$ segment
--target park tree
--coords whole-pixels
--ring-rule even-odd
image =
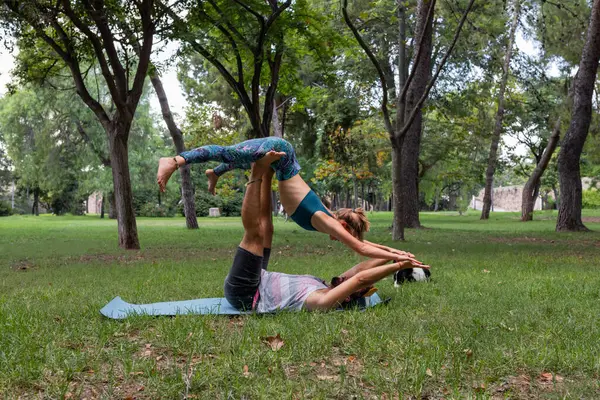
[[[38,50],[63,65],[70,71],[78,95],[93,112],[105,131],[108,139],[118,222],[118,246],[128,249],[139,249],[128,162],[128,139],[132,121],[141,95],[148,70],[154,37],[161,13],[157,11],[153,0],[130,1],[94,1],[72,2],[68,0],[27,2],[23,1],[5,0],[1,11],[3,24],[20,40],[35,44],[40,43],[35,39],[41,39],[47,47]],[[91,94],[85,79],[87,67],[98,64],[110,93],[111,107],[109,110]],[[141,46],[139,54],[128,44],[128,34],[121,26],[133,27]]]
[[[497,108],[494,127],[492,135],[486,172],[485,190],[483,200],[481,219],[488,219],[492,204],[491,194],[493,189],[493,183],[498,155],[498,149],[503,129],[503,123],[505,111],[505,99],[510,70],[511,58],[521,11],[521,0],[513,0],[511,22],[510,28],[506,39],[507,43],[504,52],[504,59],[502,69],[502,74],[499,85],[497,97]]]
[[[542,181],[541,179],[551,160],[552,156],[558,145],[560,137],[561,119],[557,118],[554,128],[551,135],[546,142],[546,145],[541,152],[539,150],[534,153],[536,161],[536,165],[528,180],[524,186],[522,195],[521,220],[525,222],[533,220],[533,212],[536,201],[539,195]]]
[[[592,117],[592,100],[600,58],[600,0],[594,0],[584,46],[579,65],[578,71],[573,82],[572,94],[573,98],[570,124],[563,141],[559,155],[558,164],[560,187],[560,205],[556,228],[557,231],[584,231],[588,230],[583,223],[581,218],[582,200],[582,189],[580,169],[580,159],[589,130]]]
[[[157,65],[151,62],[148,68],[148,74],[158,100],[161,110],[162,116],[172,139],[176,152],[180,153],[186,150],[182,133],[175,119],[170,106],[166,92],[163,85]],[[181,189],[182,199],[186,221],[186,225],[188,229],[198,229],[194,198],[194,190],[191,173],[191,169],[189,165],[185,165],[179,168],[181,179]],[[128,34],[129,42],[139,58],[142,50],[142,46],[139,42],[135,34],[127,25],[123,24],[122,29]]]
[[[403,170],[405,163],[403,156],[405,140],[409,141],[408,148],[418,151],[422,117],[422,107],[453,49],[457,41],[468,14],[474,4],[473,0],[468,3],[459,22],[452,40],[430,80],[431,70],[432,37],[433,33],[432,24],[434,17],[435,0],[423,0],[418,2],[413,42],[415,43],[412,60],[412,68],[410,74],[406,74],[408,64],[404,47],[406,40],[406,21],[403,12],[403,2],[399,2],[399,30],[398,43],[400,47],[396,68],[399,73],[399,86],[396,97],[396,115],[394,121],[388,109],[389,89],[394,86],[394,82],[389,82],[381,63],[372,50],[370,45],[366,42],[348,13],[348,0],[343,0],[342,11],[345,22],[377,71],[382,90],[381,108],[386,129],[389,135],[392,150],[394,215],[393,239],[404,240],[405,212],[405,203],[409,197],[414,201],[414,197],[418,198],[418,192],[414,191],[413,178],[404,175]],[[409,171],[415,172],[414,179],[418,177],[418,162],[414,161],[412,153],[410,159],[406,161]],[[411,136],[407,136],[416,120],[419,132],[417,136],[416,127]]]
[[[522,88],[521,93],[511,95],[509,118],[512,122],[507,128],[510,134],[522,145],[528,150],[525,168],[521,162],[516,163],[525,170],[527,181],[523,188],[521,207],[521,221],[532,221],[535,203],[539,196],[542,184],[542,179],[559,144],[562,121],[566,111],[567,89],[567,80],[547,77],[545,73],[548,68],[547,60],[540,60],[522,59],[516,73],[518,83]],[[513,158],[519,158],[513,154]]]
[[[44,172],[49,151],[48,147],[41,142],[49,140],[48,136],[56,127],[54,122],[50,122],[43,114],[44,102],[30,91],[25,91],[3,98],[0,104],[0,130],[6,141],[7,153],[16,169],[15,173],[18,178],[18,183],[26,187],[26,191],[33,193],[33,200],[31,214],[38,215],[40,198],[44,191]]]
[[[72,122],[73,109],[67,99],[69,94],[63,93],[56,94],[52,90],[34,85],[30,85],[14,91],[0,100],[0,130],[6,138],[6,148],[14,166],[14,173],[17,179],[17,188],[33,194],[32,214],[38,215],[40,203],[44,202],[53,213],[60,215],[66,212],[81,213],[81,194],[79,190],[80,181],[78,174],[86,159],[85,147]]]
[[[0,187],[7,187],[12,180],[12,175],[10,169],[10,162],[7,156],[6,151],[6,146],[5,141],[1,132],[0,133]]]
[[[419,161],[420,197],[425,203],[430,204],[429,209],[436,211],[443,207],[452,210],[466,210],[465,200],[477,192],[483,185],[481,170],[485,169],[487,139],[493,123],[493,112],[492,83],[483,78],[481,81],[470,82],[463,90],[447,93],[432,100],[435,108],[427,113],[424,123],[423,141]]]

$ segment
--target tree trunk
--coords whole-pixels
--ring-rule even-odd
[[[109,193],[109,219],[117,219],[117,212],[115,195],[114,190]]]
[[[520,0],[514,0],[514,6],[513,17],[509,34],[509,40],[505,51],[505,55],[503,67],[503,74],[501,79],[498,97],[498,106],[495,120],[494,133],[493,131],[486,173],[486,180],[483,200],[482,213],[480,219],[484,220],[489,218],[490,211],[492,204],[491,194],[493,185],[493,180],[496,168],[498,148],[502,131],[503,120],[505,109],[505,92],[510,70],[510,62],[514,40],[519,21],[520,11]]]
[[[364,183],[361,183],[361,206],[364,210],[368,211],[368,206],[365,197]]]
[[[531,175],[524,187],[522,195],[522,211],[521,220],[525,222],[533,220],[533,213],[536,200],[539,194],[539,190],[541,182],[541,178],[546,169],[555,150],[558,144],[560,133],[560,125],[561,121],[559,117],[556,123],[550,138],[540,160]]]
[[[573,84],[573,102],[570,125],[565,135],[558,158],[558,165],[560,189],[560,205],[556,227],[556,231],[588,231],[581,219],[582,199],[582,188],[580,172],[580,159],[584,144],[587,138],[592,115],[592,99],[600,57],[600,0],[594,0],[588,29],[586,42],[583,51],[578,71]]]
[[[128,163],[128,152],[127,133],[129,129],[128,123],[117,120],[112,125],[112,132],[109,132],[109,143],[111,155],[111,162],[118,226],[118,236],[119,246],[126,249],[138,249],[140,248],[133,204],[133,198]]]
[[[34,196],[33,204],[32,209],[32,215],[39,216],[39,189],[36,187],[33,192]]]
[[[273,104],[272,124],[273,130],[273,136],[281,138],[283,137],[283,127],[279,120],[278,109],[278,105],[277,96],[274,97]]]
[[[402,189],[404,222],[406,228],[417,228],[421,226],[419,218],[419,197],[418,186],[419,172],[418,163],[422,130],[422,110],[419,109],[414,120],[406,134],[401,154],[401,177],[400,182]],[[406,97],[405,112],[412,113],[418,102],[425,92],[431,73],[432,36],[433,32],[432,26],[433,18],[428,21],[427,17],[430,5],[435,7],[435,0],[419,1],[419,7],[417,11],[418,17],[415,33],[416,38],[423,36],[421,55],[416,65],[412,67],[417,69],[408,89]],[[415,58],[419,51],[419,42],[414,49]],[[408,114],[403,118],[406,122]]]
[[[548,192],[544,192],[541,196],[542,200],[542,210],[546,210],[550,209],[549,204],[548,197]]]
[[[177,153],[185,152],[185,147],[182,135],[180,130],[177,126],[172,115],[166,94],[159,76],[158,75],[155,68],[151,68],[150,78],[157,95],[160,105],[163,117],[174,143]],[[198,229],[198,225],[196,213],[193,184],[189,164],[180,168],[181,180],[181,189],[184,206],[184,212],[186,220],[186,225],[188,229]]]
[[[396,97],[396,108],[395,135],[391,137],[392,157],[392,194],[388,203],[389,212],[393,210],[392,237],[393,240],[404,240],[404,213],[401,181],[402,169],[402,149],[404,142],[404,137],[398,139],[397,132],[404,126],[405,116],[405,102],[400,98],[400,94],[407,80],[408,74],[408,64],[406,54],[406,17],[405,2],[402,0],[397,0],[398,24],[398,45],[399,51],[397,63],[397,67],[399,78],[399,90]]]
[[[103,219],[104,219],[105,215],[105,201],[106,197],[105,193],[102,193],[101,208],[100,218]]]
[[[457,194],[453,191],[452,190],[449,194],[448,206],[448,210],[451,211],[456,211],[457,207],[456,205],[457,199]]]
[[[392,184],[393,188],[392,195],[390,199],[390,207],[393,211],[392,236],[393,240],[404,240],[404,217],[403,210],[401,178],[400,176],[402,168],[401,157],[402,139],[399,139],[392,147]]]

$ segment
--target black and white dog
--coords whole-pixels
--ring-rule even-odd
[[[429,270],[420,268],[409,268],[398,271],[394,275],[394,286],[398,287],[406,282],[414,282],[429,281],[431,274]]]

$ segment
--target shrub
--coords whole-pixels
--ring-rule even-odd
[[[0,217],[5,216],[9,216],[13,214],[13,211],[9,202],[0,200]]]
[[[175,214],[175,209],[171,208],[164,205],[160,205],[153,203],[146,203],[141,206],[137,214],[138,216],[145,217],[173,217]]]
[[[243,194],[239,192],[235,192],[223,200],[222,213],[225,216],[241,216],[241,211],[243,199]]]
[[[582,204],[583,208],[590,209],[600,209],[600,191],[596,189],[589,189],[582,192]]]
[[[204,217],[209,215],[209,209],[214,207],[223,208],[223,202],[220,196],[212,196],[210,193],[202,191],[197,191],[195,195],[196,215],[200,217]]]

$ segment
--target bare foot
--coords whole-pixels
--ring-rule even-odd
[[[216,193],[216,185],[218,181],[219,177],[215,174],[213,169],[209,169],[205,171],[205,175],[207,176],[208,180],[208,191],[214,196]]]
[[[159,159],[159,163],[157,175],[157,182],[159,186],[160,191],[164,192],[166,188],[166,185],[171,176],[177,169],[177,165],[173,157],[164,157]]]
[[[257,161],[256,160],[256,165],[262,167],[269,167],[272,163],[277,161],[282,157],[286,155],[286,153],[284,152],[269,151],[265,156]]]

